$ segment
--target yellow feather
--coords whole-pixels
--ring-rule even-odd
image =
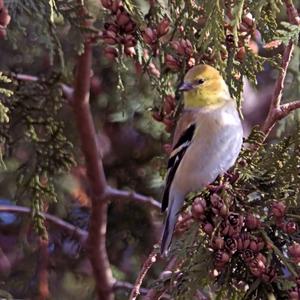
[[[196,108],[213,106],[213,107],[221,105],[226,101],[231,99],[227,86],[219,72],[214,68],[208,65],[198,65],[189,70],[184,78],[184,82],[194,87],[189,90],[184,92],[184,100],[185,108]],[[197,83],[200,79],[204,82],[200,84]]]

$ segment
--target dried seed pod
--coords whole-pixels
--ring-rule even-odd
[[[283,228],[282,228],[285,233],[289,234],[293,234],[297,232],[298,230],[298,226],[295,222],[291,221],[288,221],[284,223]]]
[[[220,250],[224,248],[225,242],[223,238],[221,237],[215,237],[212,242],[212,246],[215,250],[216,249]]]
[[[225,248],[231,252],[234,253],[237,249],[237,241],[233,238],[230,237],[226,239],[225,242]]]
[[[263,274],[266,270],[266,262],[267,262],[266,258],[263,254],[259,253],[258,254],[255,258],[248,262],[248,264],[250,271],[254,276],[259,277],[263,275]]]
[[[0,25],[4,26],[2,27],[7,27],[11,20],[11,16],[10,16],[7,8],[6,7],[2,7],[0,10]]]
[[[248,262],[254,259],[255,257],[254,252],[252,250],[248,249],[247,249],[243,251],[242,256],[246,263],[247,262]]]
[[[192,206],[191,212],[194,219],[199,220],[197,219],[202,219],[204,212],[205,208],[201,205],[201,203],[194,202]]]
[[[124,32],[129,33],[133,33],[135,31],[136,27],[136,23],[131,20],[124,26]]]
[[[149,62],[148,68],[149,72],[153,75],[158,78],[160,77],[160,73],[159,69],[155,66],[155,64],[151,62],[150,64]]]
[[[124,28],[131,20],[129,13],[125,11],[123,11],[119,9],[117,12],[116,17],[116,24],[121,27]]]
[[[113,14],[117,13],[118,10],[123,11],[125,11],[125,9],[122,5],[121,1],[119,0],[115,0],[113,1],[112,2],[112,3],[109,9],[110,9],[110,10]]]
[[[165,60],[166,66],[171,70],[176,72],[180,70],[181,65],[180,62],[175,59],[172,55],[168,54],[167,53]]]
[[[119,41],[118,40],[117,34],[113,31],[109,30],[104,30],[106,31],[103,31],[102,37],[105,43],[109,45],[113,45],[118,44]]]
[[[243,46],[239,48],[236,54],[236,56],[235,56],[238,61],[242,62],[244,59],[246,55],[246,51],[245,46],[244,48]]]
[[[300,294],[299,296],[298,289],[296,288],[294,288],[290,290],[288,296],[289,298],[287,299],[292,300],[299,300],[300,298]]]
[[[149,27],[148,27],[142,32],[142,36],[146,44],[151,45],[155,44],[157,41],[157,34],[156,29],[153,29]]]
[[[248,214],[250,215],[247,215],[245,221],[245,225],[246,225],[248,229],[253,230],[257,229],[259,228],[261,224],[259,219],[252,214]]]
[[[206,234],[211,235],[211,232],[212,234],[214,228],[212,224],[210,223],[206,223],[205,225],[204,223],[203,230]]]
[[[274,202],[272,205],[271,209],[271,213],[274,217],[279,218],[283,218],[285,214],[286,210],[286,205],[282,202]]]
[[[126,47],[124,48],[124,52],[127,56],[131,57],[134,57],[136,54],[135,48],[133,47]]]
[[[270,266],[268,266],[265,271],[262,275],[262,279],[266,282],[269,283],[273,282],[276,278],[277,276],[276,269],[274,267]]]
[[[107,9],[111,9],[113,2],[113,0],[101,0],[102,6]]]
[[[157,29],[157,33],[159,37],[160,37],[168,33],[169,29],[170,22],[168,18],[165,18],[158,24]]]
[[[128,47],[133,47],[135,46],[137,42],[134,36],[130,34],[128,34],[124,36],[122,40],[122,44],[123,43],[125,47],[130,48]]]
[[[230,213],[227,218],[228,221],[230,225],[235,226],[241,225],[240,215],[236,213]]]
[[[217,271],[223,269],[226,264],[230,261],[230,255],[226,252],[223,250],[218,250],[215,255],[215,262],[216,274],[219,272]]]
[[[244,248],[243,241],[241,237],[240,236],[237,240],[237,250],[244,250]]]
[[[294,243],[294,244],[288,247],[288,253],[289,253],[291,257],[295,258],[299,258],[300,256],[300,244],[296,243]]]
[[[118,56],[118,50],[116,48],[112,47],[106,47],[104,50],[104,56],[109,60],[115,60]]]
[[[258,246],[256,241],[252,240],[251,239],[249,246],[250,249],[255,252],[258,251]]]
[[[215,192],[212,196],[211,194],[210,201],[213,207],[219,210],[220,209],[224,206],[224,202],[222,198],[218,195]]]

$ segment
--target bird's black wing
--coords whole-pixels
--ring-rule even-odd
[[[174,177],[177,169],[184,155],[192,140],[195,131],[196,125],[192,124],[183,132],[178,141],[173,148],[173,150],[168,161],[168,170],[167,174],[165,187],[163,195],[161,211],[164,212],[168,206],[169,198],[169,191]]]

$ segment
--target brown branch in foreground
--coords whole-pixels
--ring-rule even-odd
[[[151,267],[156,261],[158,253],[157,249],[154,246],[154,248],[144,263],[140,271],[133,288],[130,296],[129,300],[133,300],[137,299],[137,298],[140,293],[140,289],[143,281],[147,273]]]
[[[39,251],[38,272],[38,285],[39,295],[38,299],[40,300],[44,300],[48,299],[49,295],[48,276],[48,255],[49,257],[48,248],[48,239],[45,239],[41,237],[39,237]]]
[[[79,135],[81,143],[81,147],[86,163],[87,174],[91,190],[91,194],[92,208],[90,220],[88,242],[88,252],[95,278],[98,298],[102,300],[114,300],[113,289],[114,281],[106,249],[107,206],[107,201],[104,200],[107,184],[103,168],[101,155],[98,149],[96,139],[96,133],[89,105],[90,78],[91,74],[92,54],[92,46],[87,40],[84,45],[84,52],[79,56],[77,62],[77,70],[74,85],[74,91],[73,106]]]
[[[52,223],[56,226],[67,232],[72,236],[74,236],[78,238],[80,242],[80,243],[84,244],[86,242],[87,236],[87,232],[55,216],[51,215],[47,213],[41,213],[44,218]],[[27,207],[10,205],[0,205],[0,212],[9,212],[27,214],[31,214],[31,209]]]
[[[266,119],[262,125],[261,129],[267,136],[277,122],[285,117],[292,111],[299,108],[298,104],[294,102],[281,105],[279,104],[281,103],[284,86],[284,82],[286,77],[288,66],[290,62],[294,48],[294,44],[291,40],[288,45],[285,47],[282,59],[281,68],[277,79],[274,86],[274,90],[268,114]],[[296,25],[300,25],[300,19],[298,15],[297,11],[293,4],[292,0],[285,0],[287,11],[288,18],[290,23]]]
[[[110,187],[108,187],[106,191],[106,198],[109,200],[122,200],[133,201],[135,202],[144,204],[157,210],[160,210],[161,206],[160,202],[159,202],[151,197],[143,195],[140,194],[133,191],[128,191],[120,190]]]

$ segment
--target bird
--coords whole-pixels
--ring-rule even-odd
[[[184,110],[177,123],[174,135],[172,151],[168,160],[165,184],[162,200],[161,211],[163,212],[167,211],[161,241],[161,245],[160,249],[163,256],[168,254],[177,220],[187,194],[191,192],[199,191],[207,186],[215,180],[218,176],[223,174],[234,165],[242,146],[243,136],[243,130],[242,125],[235,101],[230,95],[228,87],[218,70],[210,65],[202,64],[193,67],[187,72],[182,83],[178,88],[183,94],[183,98]]]

